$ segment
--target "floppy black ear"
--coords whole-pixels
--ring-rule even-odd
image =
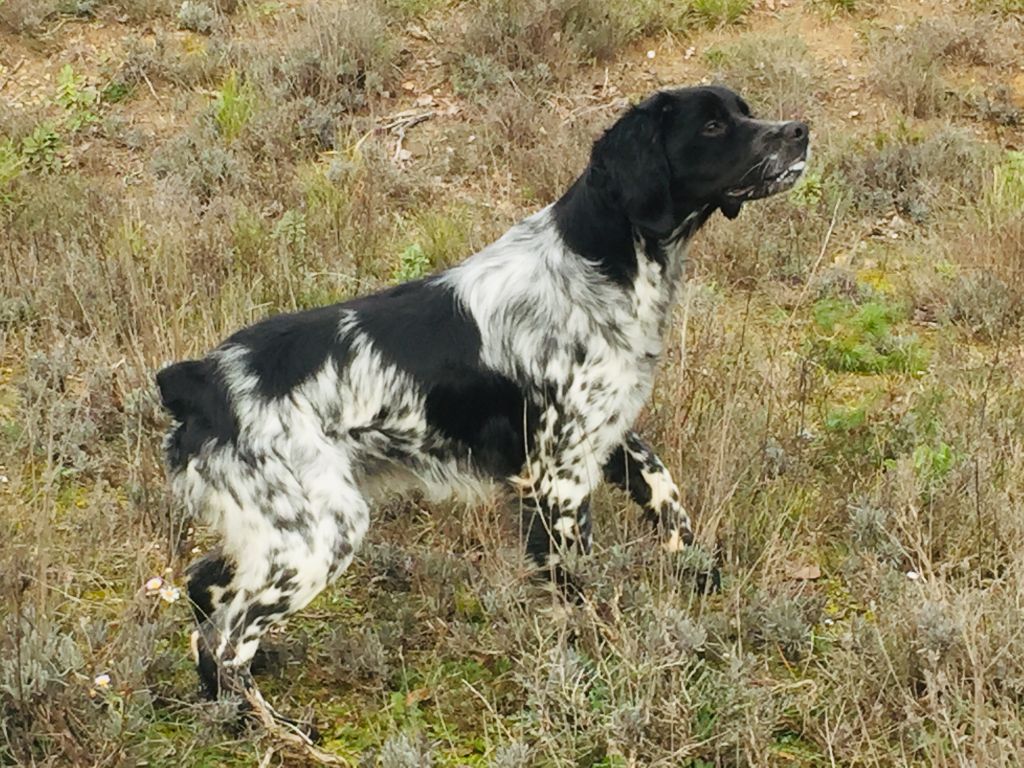
[[[633,108],[609,129],[595,145],[592,154],[592,164],[603,182],[616,197],[630,221],[641,231],[656,235],[667,235],[675,225],[671,192],[671,176],[664,143],[663,126],[666,121],[662,100],[655,98]]]

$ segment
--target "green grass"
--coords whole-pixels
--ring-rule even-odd
[[[255,92],[251,86],[241,81],[236,71],[231,71],[223,83],[215,98],[213,109],[214,119],[220,133],[227,142],[232,142],[240,135],[252,117],[255,109]]]
[[[692,8],[697,17],[707,23],[715,25],[729,25],[740,21],[750,10],[752,6],[751,0],[692,0]]]
[[[928,355],[915,334],[894,334],[894,326],[905,320],[905,312],[901,306],[874,301],[858,306],[831,299],[818,302],[814,307],[814,338],[812,342],[812,355],[826,367],[834,371],[867,374],[903,373],[908,374],[921,374],[927,366]]]
[[[1003,160],[994,167],[992,188],[987,207],[1003,215],[1012,215],[1019,214],[1024,208],[1024,152],[1011,150],[1005,153]]]

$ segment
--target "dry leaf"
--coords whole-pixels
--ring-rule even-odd
[[[803,565],[789,568],[787,575],[790,579],[803,581],[808,580],[815,580],[821,577],[821,569],[817,564],[811,563],[812,564]]]
[[[405,705],[408,707],[430,699],[432,695],[431,691],[428,688],[424,687],[409,691],[405,698]]]

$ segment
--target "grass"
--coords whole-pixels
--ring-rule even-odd
[[[0,765],[300,765],[303,759],[254,731],[233,729],[230,708],[199,701],[187,649],[190,609],[143,588],[155,574],[180,589],[188,561],[216,543],[169,499],[158,446],[166,422],[152,388],[152,371],[167,361],[200,354],[242,325],[277,311],[326,304],[452,265],[564,190],[585,162],[589,143],[623,106],[661,84],[721,79],[739,89],[762,116],[810,120],[815,148],[809,173],[791,194],[746,205],[736,222],[714,217],[697,241],[656,387],[639,425],[674,472],[701,542],[676,559],[660,554],[622,494],[604,489],[595,496],[596,556],[572,562],[594,605],[563,615],[526,575],[512,509],[392,501],[380,506],[368,541],[348,574],[266,643],[271,664],[259,677],[264,694],[288,713],[314,708],[328,749],[372,766],[877,766],[1016,765],[1023,750],[1024,647],[1020,628],[1024,407],[1017,352],[1024,327],[1024,179],[1015,64],[1023,51],[1013,2],[959,4],[935,18],[920,4],[671,2],[381,0],[353,12],[342,4],[128,1],[68,4],[0,1],[0,89],[18,105],[0,112],[0,547]],[[691,576],[713,557],[723,572],[722,592],[698,597]],[[402,130],[408,110],[430,116]]]

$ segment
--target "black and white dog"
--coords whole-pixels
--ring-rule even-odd
[[[567,548],[591,549],[588,496],[603,478],[626,489],[654,523],[664,548],[673,552],[692,540],[690,522],[669,472],[631,427],[649,395],[683,269],[687,243],[716,209],[734,219],[743,203],[790,188],[805,167],[809,130],[804,123],[756,121],[742,98],[722,87],[702,87],[659,92],[629,110],[595,143],[588,167],[562,198],[516,225],[495,242],[453,269],[363,298],[309,311],[272,317],[236,333],[203,359],[173,364],[156,376],[163,402],[175,419],[165,445],[173,490],[189,510],[221,532],[223,548],[191,565],[189,591],[200,625],[194,648],[203,682],[211,695],[223,687],[254,692],[247,669],[265,631],[305,606],[348,567],[369,526],[372,504],[381,494],[417,488],[436,500],[455,494],[477,496],[504,489],[521,499],[528,552],[565,589],[572,586],[559,563]]]

